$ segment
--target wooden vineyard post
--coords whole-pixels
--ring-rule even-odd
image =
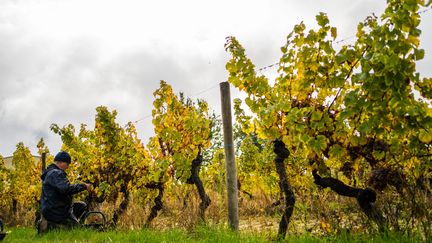
[[[46,167],[46,152],[43,152],[41,156],[42,165],[41,172],[43,173],[45,171]]]
[[[238,230],[239,219],[238,216],[238,197],[237,176],[234,150],[233,141],[232,120],[230,90],[228,82],[220,82],[221,99],[222,117],[223,123],[224,143],[224,147],[226,163],[226,174],[228,201],[228,212],[229,224],[231,228],[236,231]]]

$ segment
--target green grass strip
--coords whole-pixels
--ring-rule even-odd
[[[12,228],[2,243],[15,242],[71,242],[75,243],[84,242],[150,242],[228,242],[230,243],[239,242],[243,243],[248,242],[268,242],[275,241],[276,235],[266,235],[258,233],[236,233],[224,228],[200,226],[189,232],[178,229],[173,229],[165,231],[159,231],[146,229],[130,231],[112,231],[100,232],[88,229],[75,229],[67,231],[51,231],[41,236],[36,234],[36,230],[29,228]],[[366,242],[421,242],[420,236],[409,236],[392,233],[388,233],[376,235],[357,235],[347,233],[343,233],[335,236],[319,237],[305,234],[303,235],[289,235],[283,242],[345,242],[349,243]]]

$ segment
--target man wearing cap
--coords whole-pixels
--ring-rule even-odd
[[[41,212],[44,219],[40,220],[44,223],[39,222],[38,231],[41,233],[47,229],[54,228],[58,225],[72,226],[74,222],[71,218],[70,213],[72,205],[72,195],[76,194],[82,191],[91,189],[91,184],[70,184],[65,172],[71,162],[71,156],[66,152],[62,151],[57,154],[54,159],[54,163],[48,166],[41,176],[43,182],[41,198]]]

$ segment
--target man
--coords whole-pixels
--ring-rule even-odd
[[[48,229],[55,228],[58,226],[72,226],[77,223],[71,218],[72,196],[73,195],[85,190],[91,190],[91,184],[70,184],[65,172],[71,162],[71,156],[66,152],[62,151],[57,154],[54,159],[54,163],[48,166],[48,167],[43,173],[41,177],[43,182],[41,198],[41,208],[42,218],[38,224],[38,232],[41,233]]]

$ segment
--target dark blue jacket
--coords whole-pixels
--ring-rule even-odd
[[[41,198],[41,211],[43,216],[49,221],[62,224],[66,224],[68,220],[72,203],[72,195],[80,192],[85,190],[86,188],[85,184],[70,184],[70,183],[66,176],[66,173],[54,164],[50,164],[44,172],[41,177],[43,184]]]

